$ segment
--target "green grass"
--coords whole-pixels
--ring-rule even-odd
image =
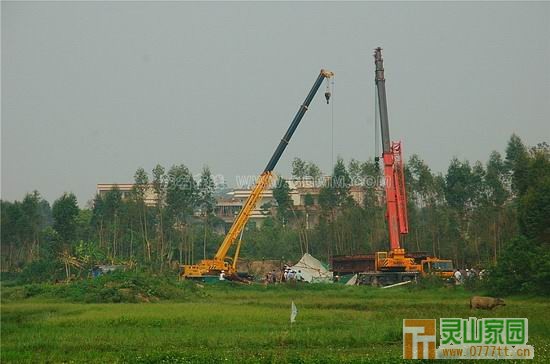
[[[535,362],[550,363],[550,305],[545,298],[513,297],[507,299],[507,306],[491,311],[470,311],[468,304],[470,293],[454,288],[413,289],[399,288],[384,290],[368,287],[347,287],[338,285],[284,286],[235,286],[228,284],[203,287],[200,294],[195,294],[173,301],[163,301],[156,303],[121,303],[99,304],[63,303],[38,297],[5,302],[2,306],[2,326],[1,363],[20,362],[102,362],[162,363],[183,362],[209,363],[220,362],[294,362],[298,363],[365,362],[374,361],[392,363],[400,360],[402,349],[402,318],[479,317],[527,317],[529,321],[529,343],[535,347]],[[290,305],[292,300],[297,304],[299,312],[296,324],[291,328],[289,323]]]

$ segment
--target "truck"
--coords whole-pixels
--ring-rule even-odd
[[[340,255],[331,257],[331,269],[335,276],[341,276],[358,274],[358,284],[366,284],[376,286],[381,286],[411,280],[415,280],[419,277],[432,275],[447,279],[452,277],[453,271],[453,264],[451,260],[439,259],[425,252],[406,252],[405,257],[414,260],[414,264],[417,265],[417,270],[401,271],[385,271],[381,268],[378,268],[376,262],[376,253],[349,255]]]

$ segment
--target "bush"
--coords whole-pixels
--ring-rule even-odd
[[[521,293],[531,293],[545,295],[550,295],[550,260],[550,253],[541,246],[537,246],[533,241],[521,236],[507,243],[497,264],[489,272],[488,282],[488,287],[492,293],[499,295]]]
[[[56,280],[61,280],[65,278],[64,275],[65,274],[63,264],[56,260],[40,260],[38,261],[34,261],[26,265],[22,271],[19,275],[17,280],[21,283],[30,283],[49,282],[53,282]]]
[[[73,300],[88,302],[152,302],[162,299],[176,299],[185,297],[186,290],[184,285],[176,281],[175,277],[169,278],[154,276],[139,272],[126,272],[119,271],[103,275],[94,279],[90,279],[74,282],[73,284],[66,286],[66,294]]]
[[[3,299],[15,299],[35,297],[53,298],[65,300],[72,302],[99,303],[114,303],[125,302],[129,303],[148,302],[155,302],[160,300],[177,299],[182,299],[201,295],[193,282],[178,282],[175,277],[159,277],[140,272],[128,272],[118,271],[95,278],[85,279],[68,283],[54,284],[28,284],[21,287],[15,287],[7,292],[3,292]]]
[[[475,277],[477,278],[469,279],[465,279],[464,284],[464,289],[468,291],[485,291],[487,287],[487,281],[485,280],[479,279],[479,277]]]
[[[434,275],[429,275],[418,278],[418,279],[416,284],[409,284],[409,289],[427,289],[440,288],[444,286],[445,286],[445,279],[442,278]]]

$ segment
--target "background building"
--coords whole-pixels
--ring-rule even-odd
[[[106,193],[116,188],[121,192],[122,199],[126,199],[131,198],[132,191],[134,184],[130,183],[121,183],[123,184],[115,183],[103,183],[101,184],[97,184],[97,192],[101,197],[105,197]],[[145,192],[144,201],[147,206],[157,206],[158,198],[154,190],[150,184],[149,187]]]
[[[289,194],[293,204],[293,209],[303,216],[306,222],[306,228],[311,228],[318,224],[320,210],[319,201],[320,187],[310,180],[287,180],[290,190]],[[226,231],[233,222],[251,193],[252,189],[244,188],[230,189],[218,192],[215,197],[216,201],[216,205],[214,209],[214,214],[226,223]],[[277,204],[272,189],[267,189],[262,192],[260,199],[249,220],[249,226],[253,226],[260,227],[267,217],[274,216]],[[100,196],[104,197],[107,192],[117,188],[121,193],[123,199],[131,198],[132,191],[134,184],[130,183],[103,183],[97,185],[97,192]],[[365,190],[363,186],[350,186],[350,193],[351,196],[357,204],[362,205],[364,200]],[[151,184],[145,192],[145,204],[152,207],[157,205],[158,198]],[[197,211],[196,216],[200,216],[200,212]]]

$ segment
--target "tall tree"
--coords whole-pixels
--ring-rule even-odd
[[[506,157],[505,162],[511,177],[511,188],[515,195],[522,194],[526,191],[529,184],[527,176],[527,165],[529,157],[527,149],[517,134],[513,134],[508,143],[506,150]]]
[[[91,223],[96,233],[100,247],[103,248],[105,239],[104,237],[105,227],[106,222],[105,221],[105,205],[104,200],[100,194],[96,194],[92,204],[93,204],[92,211]]]
[[[134,177],[134,185],[132,191],[133,198],[138,208],[139,213],[140,217],[140,222],[141,230],[143,238],[145,254],[149,262],[151,261],[152,251],[151,243],[149,239],[148,228],[147,210],[147,206],[145,202],[146,194],[149,190],[150,186],[148,176],[144,169],[140,167],[136,171]]]
[[[152,171],[153,180],[152,181],[152,187],[156,197],[157,201],[157,209],[163,206],[165,202],[166,186],[166,181],[165,168],[159,164],[157,164]]]
[[[421,206],[428,204],[434,193],[434,178],[429,167],[427,165],[417,154],[413,154],[410,158],[407,164],[407,167],[410,172],[412,179],[406,180],[407,186],[411,186],[414,195],[408,197],[415,199],[419,204]]]
[[[176,230],[179,234],[180,238],[179,251],[180,263],[190,264],[194,259],[194,248],[191,237],[192,229],[188,229],[188,224],[196,206],[197,196],[197,185],[190,171],[185,165],[181,164],[182,165],[172,166],[168,172],[168,177],[166,197],[166,206],[169,213],[173,220]]]
[[[308,172],[307,167],[307,162],[297,157],[293,159],[292,166],[292,177],[296,179],[301,181],[306,177],[307,177]]]
[[[152,171],[152,178],[153,176],[152,185],[153,191],[156,197],[156,201],[157,229],[157,246],[160,268],[162,269],[164,265],[164,260],[166,253],[166,247],[164,227],[164,210],[166,191],[166,181],[165,168],[159,164],[157,164]],[[168,253],[169,254],[168,258],[170,258],[172,254]]]
[[[207,215],[211,215],[213,213],[215,205],[214,193],[215,189],[215,185],[209,167],[205,166],[202,171],[199,183],[198,190],[198,205],[203,212]]]
[[[508,172],[505,164],[499,152],[493,151],[490,155],[489,159],[487,163],[485,179],[485,186],[487,194],[485,202],[487,208],[482,210],[486,213],[485,217],[491,219],[493,248],[493,261],[496,262],[502,243],[503,229],[501,229],[505,211],[504,205],[509,198],[510,194],[507,187],[508,183]]]
[[[342,158],[338,156],[336,164],[334,167],[332,179],[332,188],[334,189],[336,196],[338,206],[352,202],[350,195],[350,191],[351,179],[344,162]]]
[[[352,158],[349,163],[348,166],[348,171],[353,185],[358,185],[362,177],[362,164],[361,162],[357,160]]]
[[[0,231],[1,235],[0,242],[1,246],[0,250],[6,264],[2,264],[2,266],[6,267],[10,270],[14,269],[21,257],[23,243],[22,242],[23,238],[21,231],[26,228],[22,210],[19,202],[0,201],[1,209],[1,227]]]
[[[448,168],[445,178],[445,196],[447,203],[461,214],[464,214],[472,198],[470,194],[469,184],[471,181],[471,167],[468,161],[461,162],[457,158],[453,158]]]
[[[472,202],[473,197],[471,193],[470,183],[472,182],[472,171],[469,161],[460,162],[457,158],[453,158],[448,168],[445,178],[445,198],[450,208],[450,226],[451,230],[449,238],[453,241],[452,247],[454,260],[462,267],[465,260],[465,255],[466,243],[468,239],[468,228]]]
[[[65,193],[55,201],[52,208],[52,212],[54,221],[53,227],[59,236],[63,244],[68,245],[74,242],[76,235],[76,229],[77,225],[76,220],[79,213],[79,210],[76,197],[73,193]]]
[[[279,177],[276,184],[275,188],[273,190],[273,196],[277,203],[277,217],[283,224],[288,223],[292,213],[292,207],[293,203],[290,194],[290,189],[289,185],[287,181],[281,177]]]
[[[539,245],[544,245],[546,249],[550,248],[550,148],[546,145],[541,145],[537,148],[533,148],[531,152],[531,157],[528,163],[527,177],[529,184],[519,198],[518,220],[521,233],[523,234]]]
[[[486,184],[488,196],[487,196],[489,203],[496,207],[501,207],[509,197],[509,193],[506,187],[508,181],[507,178],[507,168],[499,152],[493,151],[490,155],[486,168],[485,182]]]
[[[215,206],[215,197],[214,199],[215,185],[210,170],[208,166],[204,166],[201,175],[199,184],[198,195],[198,205],[201,211],[202,215],[204,219],[203,242],[203,259],[206,259],[207,243],[208,238],[209,222],[213,214]]]
[[[309,177],[312,181],[314,186],[319,186],[319,184],[323,181],[319,181],[322,175],[322,171],[321,170],[315,163],[311,162],[307,162],[306,167],[308,179]]]
[[[115,187],[109,191],[105,194],[104,203],[104,211],[106,220],[108,221],[109,235],[108,239],[110,240],[111,244],[109,248],[108,247],[109,255],[113,258],[117,258],[118,246],[117,244],[120,233],[119,225],[120,227],[120,211],[122,207],[122,194],[119,188]]]
[[[329,185],[322,187],[319,194],[319,203],[321,207],[321,219],[324,220],[330,232],[330,236],[327,241],[327,254],[329,257],[334,249],[338,255],[344,250],[344,238],[345,232],[341,224],[337,224],[337,216],[345,209],[353,206],[354,202],[350,194],[351,179],[342,158],[338,157],[337,161],[334,167],[332,177]]]
[[[40,204],[42,200],[37,190],[30,194],[26,194],[21,204],[21,208],[26,222],[27,228],[25,233],[28,250],[28,260],[39,259],[40,250],[39,239],[40,230],[42,223],[41,209]]]

